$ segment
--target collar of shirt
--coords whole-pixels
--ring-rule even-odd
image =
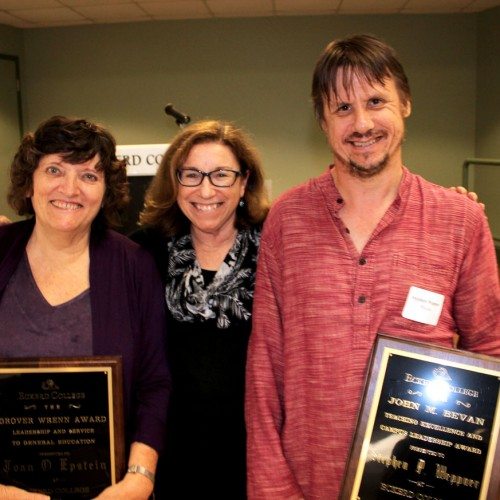
[[[327,206],[332,215],[337,218],[339,210],[344,206],[344,201],[334,182],[331,172],[332,165],[330,165],[327,171],[316,179],[318,187],[323,194]],[[395,218],[401,212],[400,210],[404,200],[406,199],[411,185],[412,177],[409,173],[409,170],[403,165],[403,176],[398,190],[398,194],[394,201],[387,211],[386,215],[390,214]]]

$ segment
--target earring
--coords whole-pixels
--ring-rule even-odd
[[[245,202],[243,198],[241,198],[239,202],[239,207],[241,207],[241,208],[245,206]]]

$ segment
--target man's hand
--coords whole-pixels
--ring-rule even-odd
[[[12,222],[10,219],[3,215],[0,215],[0,225],[3,225],[8,224]]]
[[[477,202],[482,209],[485,210],[485,204],[478,201],[478,197],[477,193],[470,191],[469,191],[465,188],[461,186],[456,186],[458,187],[454,187],[448,188],[460,194],[467,195],[467,197],[473,201]]]

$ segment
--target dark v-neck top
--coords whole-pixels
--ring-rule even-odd
[[[0,357],[13,358],[11,357],[83,356],[92,354],[92,323],[90,297],[89,288],[71,300],[56,306],[49,304],[40,291],[34,279],[26,253],[25,252],[16,270],[13,274],[0,300],[0,321],[3,333],[0,337]]]

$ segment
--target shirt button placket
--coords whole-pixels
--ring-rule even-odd
[[[366,301],[366,297],[365,295],[362,295],[358,296],[358,303],[360,304],[364,304]],[[363,257],[362,257],[358,260],[358,264],[363,267],[366,263],[367,262],[365,258]]]

